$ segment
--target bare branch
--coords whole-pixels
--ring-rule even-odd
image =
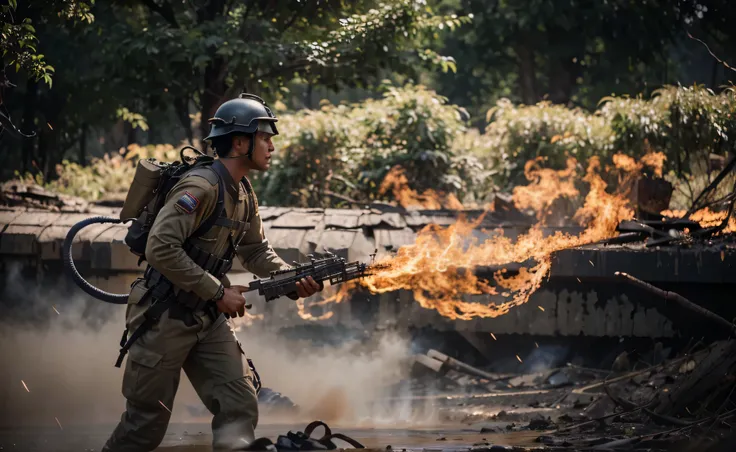
[[[732,323],[719,315],[694,303],[686,298],[674,292],[662,290],[653,285],[638,279],[624,272],[615,272],[615,275],[620,277],[632,284],[660,297],[667,301],[672,301],[693,312],[697,313],[730,332],[734,332],[736,328]]]
[[[688,37],[702,44],[706,48],[709,53],[717,62],[721,64],[726,68],[735,72],[736,72],[736,69],[732,67],[727,63],[716,56],[705,42],[699,39],[692,36],[689,31],[687,32],[686,32]]]

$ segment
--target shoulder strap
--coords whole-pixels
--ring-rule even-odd
[[[243,177],[242,181],[248,195],[248,205],[249,203],[247,214],[247,218],[244,219],[244,221],[251,221],[255,214],[255,204],[254,191],[250,182],[247,177]]]
[[[225,189],[222,176],[218,170],[220,169],[221,165],[214,165],[214,164],[209,167],[217,174],[218,184],[218,199],[214,210],[199,226],[192,235],[192,237],[200,237],[209,231],[215,224],[222,215],[225,210],[224,203],[224,195]]]

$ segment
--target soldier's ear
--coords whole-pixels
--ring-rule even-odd
[[[232,139],[231,144],[231,148],[234,150],[238,149],[242,149],[244,144],[242,141],[243,137],[239,135],[235,135]]]
[[[244,150],[248,151],[247,150],[249,146],[249,139],[247,136],[241,135],[236,135],[233,139],[233,148],[235,148],[237,143],[238,148]]]

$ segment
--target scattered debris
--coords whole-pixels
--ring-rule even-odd
[[[57,193],[49,191],[38,185],[26,183],[18,180],[11,180],[0,185],[0,205],[12,207],[30,207],[47,209],[53,211],[84,211],[88,209],[89,203],[82,198]]]
[[[653,357],[651,366],[641,368],[641,361],[624,352],[619,354],[610,370],[585,368],[569,364],[563,367],[527,374],[495,374],[460,361],[435,350],[415,356],[416,376],[446,383],[433,386],[454,392],[439,395],[434,399],[449,419],[461,420],[481,433],[502,435],[510,432],[539,431],[537,442],[546,450],[662,451],[688,444],[695,439],[713,442],[719,437],[730,434],[730,420],[736,417],[736,376],[736,340],[725,340],[708,345],[699,342],[676,357],[664,360],[663,344],[656,342],[647,356]],[[472,446],[471,451],[504,450],[488,443],[479,443]]]

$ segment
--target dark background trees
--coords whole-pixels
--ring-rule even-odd
[[[542,101],[593,111],[603,96],[648,96],[664,85],[698,83],[719,92],[734,74],[713,58],[703,44],[688,37],[689,33],[707,43],[712,53],[727,61],[736,61],[735,5],[725,0],[611,0],[592,2],[577,0],[384,0],[307,0],[280,2],[273,0],[119,0],[109,1],[33,0],[17,3],[13,0],[0,7],[2,64],[0,79],[2,110],[22,132],[37,134],[31,139],[17,139],[6,132],[0,139],[0,176],[3,180],[28,171],[48,181],[56,176],[56,165],[64,160],[86,164],[91,158],[135,144],[192,142],[208,130],[206,121],[221,102],[245,90],[262,96],[281,113],[319,107],[324,98],[334,103],[381,97],[380,86],[420,82],[469,112],[470,125],[486,128],[486,112],[502,98],[529,105]]]

